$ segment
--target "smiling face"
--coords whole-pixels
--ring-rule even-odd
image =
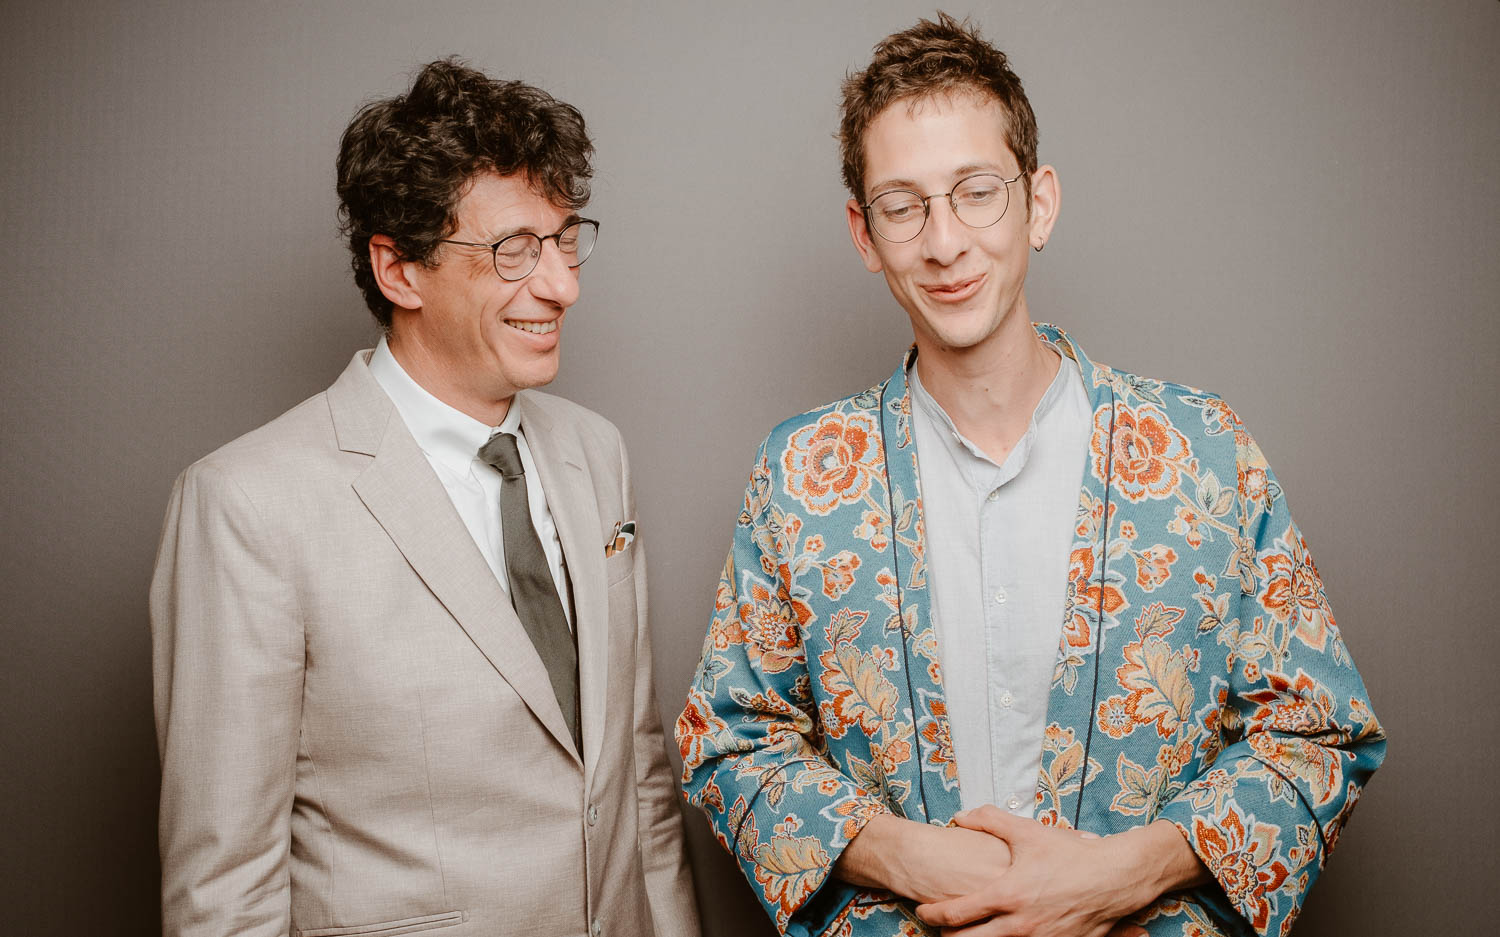
[[[412,377],[437,398],[485,423],[498,424],[516,391],[552,382],[559,368],[561,328],[565,312],[579,297],[578,269],[570,269],[554,241],[546,241],[534,271],[518,281],[506,281],[497,276],[489,249],[443,244],[435,266],[403,264],[419,308],[398,308],[393,315],[390,343],[393,353]],[[515,233],[554,234],[577,217],[538,194],[522,176],[477,175],[458,203],[452,239],[490,244]]]
[[[946,197],[930,199],[930,214],[920,234],[912,240],[895,244],[870,231],[858,200],[850,199],[847,210],[851,235],[869,270],[883,273],[893,295],[910,316],[920,353],[934,355],[960,354],[1031,334],[1024,290],[1030,247],[1045,240],[1055,214],[1055,177],[1050,167],[1041,167],[1033,177],[1033,195],[1029,213],[1022,179],[1008,185],[1009,206],[1001,220],[985,228],[972,228],[956,218]],[[924,195],[948,192],[968,176],[988,172],[1009,180],[1021,171],[1005,140],[1005,113],[992,98],[971,92],[895,102],[873,120],[865,134],[865,202],[896,188]]]

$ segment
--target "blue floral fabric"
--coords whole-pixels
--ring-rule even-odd
[[[1043,823],[1107,834],[1165,818],[1176,825],[1216,880],[1211,886],[1163,898],[1137,916],[1154,935],[1286,934],[1384,749],[1385,737],[1329,608],[1320,577],[1270,467],[1234,412],[1215,395],[1095,365],[1055,326],[1037,325],[1037,332],[1078,364],[1089,389],[1094,421],[1070,558],[1068,593],[1044,733],[1035,815]],[[850,886],[828,875],[841,851],[873,815],[884,813],[945,825],[960,805],[937,639],[929,619],[921,493],[905,375],[912,352],[890,378],[874,388],[781,423],[759,449],[717,595],[702,659],[677,727],[687,798],[701,809],[783,934],[908,935],[927,933],[907,901]]]

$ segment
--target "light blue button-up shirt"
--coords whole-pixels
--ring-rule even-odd
[[[1058,372],[1033,413],[1026,433],[1000,465],[957,431],[952,421],[921,384],[915,366],[908,372],[927,538],[929,589],[964,809],[991,802],[1018,816],[1032,816],[1048,699],[1066,606],[1069,556],[1092,419],[1088,399],[1076,362],[1062,355]]]

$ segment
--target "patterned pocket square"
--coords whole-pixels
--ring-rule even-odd
[[[613,533],[605,545],[604,550],[606,558],[624,551],[631,543],[635,536],[636,525],[634,521],[623,521],[615,524]]]

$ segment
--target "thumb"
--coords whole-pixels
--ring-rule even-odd
[[[1035,821],[1017,817],[991,804],[987,804],[980,807],[958,812],[954,817],[955,824],[964,828],[984,832],[1009,841],[1035,825]]]

